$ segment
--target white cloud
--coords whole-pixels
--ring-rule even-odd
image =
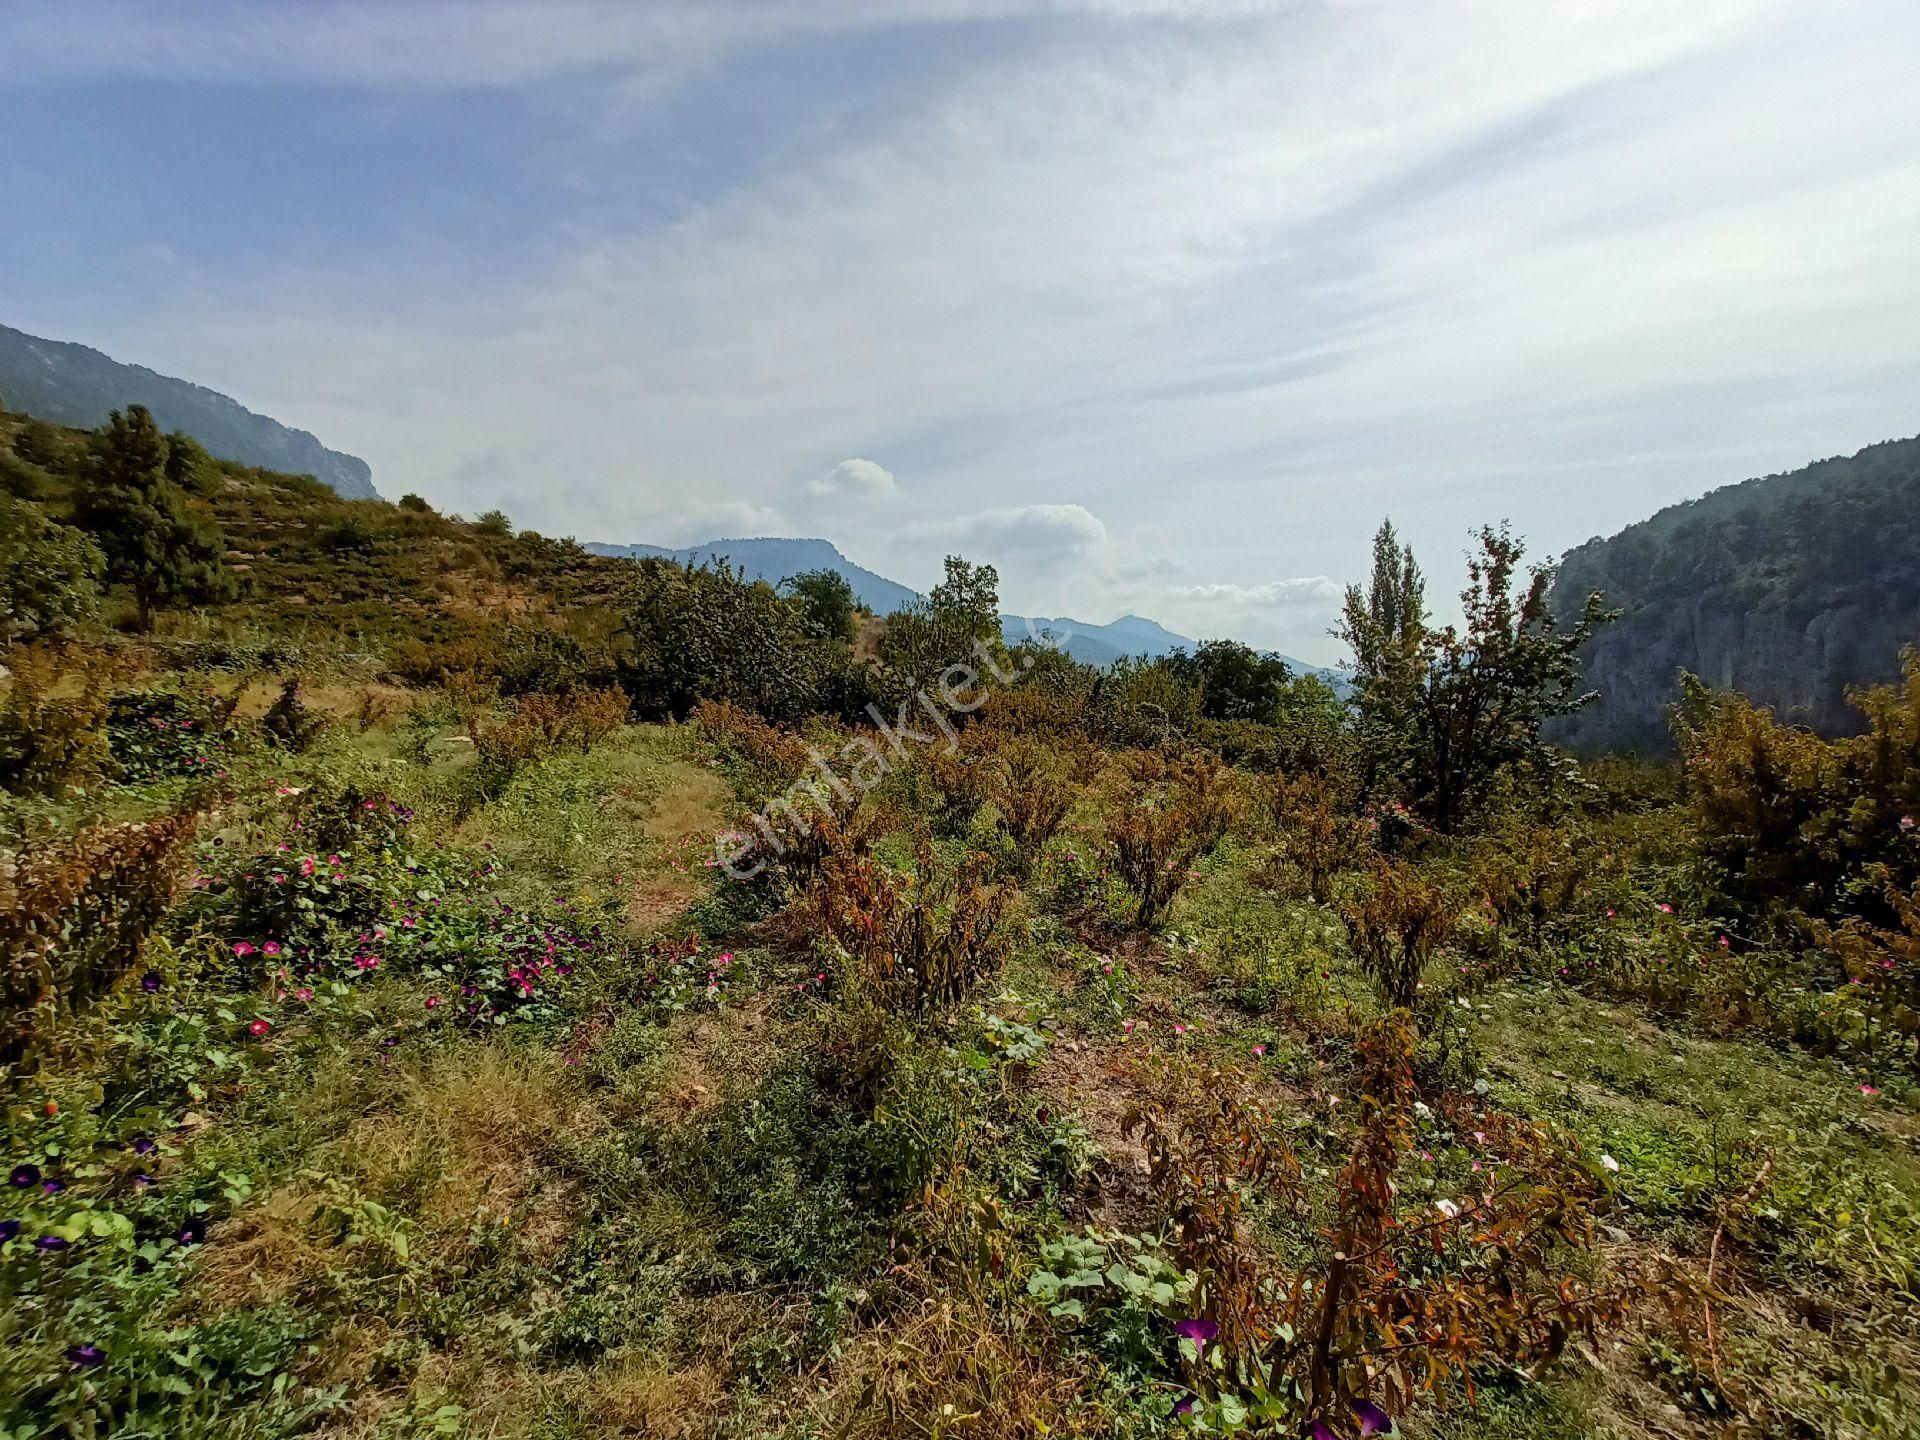
[[[1010,561],[1026,564],[1053,565],[1094,554],[1106,543],[1109,534],[1102,520],[1078,504],[1036,504],[985,510],[971,514],[909,524],[904,531],[909,540],[933,541],[965,554],[969,559],[1003,565]]]
[[[898,488],[894,474],[874,461],[860,458],[850,458],[841,461],[825,474],[807,483],[807,493],[818,498],[851,501],[887,499],[898,494]]]
[[[1220,583],[1169,587],[1166,593],[1173,598],[1200,603],[1242,608],[1261,607],[1306,607],[1320,609],[1340,602],[1344,594],[1344,586],[1329,576],[1317,575],[1250,584]]]

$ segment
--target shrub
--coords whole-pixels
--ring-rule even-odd
[[[993,882],[986,856],[970,854],[955,871],[942,876],[924,839],[915,848],[915,875],[905,876],[871,857],[836,848],[824,858],[819,882],[807,900],[807,915],[845,957],[848,983],[874,993],[893,1007],[921,1014],[952,1002],[999,970],[1011,947],[1008,905],[1014,892],[1010,884]]]
[[[743,781],[741,788],[752,798],[761,799],[777,794],[802,774],[809,758],[803,741],[734,704],[723,700],[702,700],[695,708],[691,718],[703,736],[739,765]]]
[[[58,675],[47,662],[23,653],[12,656],[12,671],[0,720],[0,786],[15,794],[49,794],[94,783],[114,767],[106,727],[109,709],[107,672],[90,668],[76,693],[58,695]]]
[[[1249,1195],[1263,1189],[1286,1204],[1298,1199],[1299,1166],[1272,1121],[1229,1074],[1193,1080],[1171,1100],[1158,1097],[1128,1119],[1145,1134],[1152,1178],[1173,1228],[1175,1263],[1195,1277],[1191,1312],[1169,1329],[1182,1338],[1183,1371],[1201,1424],[1231,1427],[1254,1413],[1295,1433],[1376,1433],[1442,1384],[1467,1383],[1483,1365],[1541,1366],[1557,1358],[1574,1335],[1593,1337],[1622,1318],[1631,1294],[1663,1285],[1637,1275],[1604,1289],[1587,1280],[1587,1252],[1606,1189],[1581,1156],[1550,1132],[1456,1101],[1415,1109],[1411,1027],[1403,1012],[1376,1022],[1361,1038],[1362,1100],[1323,1250],[1280,1264],[1254,1249],[1242,1212]],[[1497,1161],[1498,1179],[1479,1162],[1466,1169],[1474,1151]]]
[[[1074,770],[1085,773],[1088,757],[1080,746],[1065,751],[1021,736],[1000,746],[994,768],[992,797],[998,830],[1013,843],[1023,873],[1064,821],[1072,805]]]
[[[19,1061],[29,1039],[57,1011],[77,1009],[104,993],[138,963],[147,937],[166,912],[202,813],[197,804],[189,804],[147,823],[97,826],[29,858],[0,851],[0,953],[5,965],[0,1006],[0,1064]]]
[[[1339,777],[1321,771],[1275,775],[1266,784],[1266,798],[1277,833],[1279,862],[1295,871],[1306,894],[1317,903],[1328,902],[1334,877],[1358,866],[1371,851],[1366,824],[1349,812],[1353,796],[1351,786]]]
[[[1135,923],[1143,930],[1157,925],[1184,884],[1193,865],[1211,851],[1225,833],[1233,814],[1226,772],[1205,753],[1173,759],[1160,752],[1144,752],[1133,760],[1134,779],[1117,817],[1108,823],[1107,840],[1117,874],[1136,900]]]
[[[1421,980],[1432,957],[1451,935],[1458,917],[1458,904],[1443,886],[1428,879],[1417,867],[1406,862],[1382,859],[1371,867],[1356,897],[1346,899],[1338,906],[1356,956],[1380,992],[1383,1004],[1391,1008],[1411,1008],[1417,1003]]]
[[[1876,1053],[1885,1037],[1893,1037],[1908,1064],[1920,1058],[1920,983],[1920,882],[1907,894],[1892,884],[1890,874],[1881,866],[1872,875],[1886,885],[1886,900],[1895,915],[1899,929],[1880,928],[1855,916],[1836,928],[1820,926],[1817,932],[1820,942],[1840,958],[1869,1020],[1863,1047],[1870,1056]]]
[[[288,677],[283,681],[280,693],[261,721],[262,730],[270,740],[281,748],[295,753],[303,752],[316,742],[327,726],[327,719],[304,704],[297,677]]]
[[[798,719],[816,709],[817,695],[813,648],[800,609],[762,582],[749,582],[730,568],[696,569],[651,558],[636,562],[622,632],[628,647],[617,669],[621,684],[642,716],[686,715],[703,699],[732,701],[776,721]]]
[[[97,613],[100,598],[99,581],[106,562],[98,547],[81,531],[48,521],[35,507],[0,494],[0,651],[22,641],[63,637]]]
[[[239,695],[222,695],[208,687],[183,691],[132,691],[116,696],[110,703],[106,727],[120,780],[135,784],[215,773],[231,750],[238,733],[230,726]]]

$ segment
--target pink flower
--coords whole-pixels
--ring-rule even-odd
[[[1898,826],[1903,832],[1914,830],[1917,822],[1913,815],[1902,816]]]
[[[314,991],[309,987],[300,987],[293,992],[295,998],[303,1002],[312,1000],[314,996]]]
[[[253,1036],[258,1037],[266,1035],[271,1028],[271,1023],[263,1018],[251,1021],[247,1029]]]
[[[1656,907],[1661,913],[1670,915],[1674,913],[1674,908],[1671,904],[1664,902],[1659,902]]]
[[[1869,1096],[1873,1096],[1879,1093],[1878,1089],[1870,1084],[1864,1083],[1859,1086],[1860,1093]]]
[[[233,954],[238,957],[244,957],[256,953],[256,947],[245,941],[235,942],[232,948]]]
[[[279,942],[269,940],[262,945],[261,953],[272,958],[278,956],[282,953],[282,947]]]
[[[425,1001],[425,1008],[429,1010],[439,1007],[440,999],[437,995],[429,995]]]
[[[1251,1047],[1251,1053],[1258,1058],[1264,1056],[1267,1052],[1268,1047],[1264,1044],[1256,1044]]]
[[[300,871],[303,877],[310,877],[315,874],[317,867],[314,857],[308,856],[302,859],[300,863]]]
[[[278,885],[285,885],[287,878],[284,872],[276,872],[270,877],[272,883]]]

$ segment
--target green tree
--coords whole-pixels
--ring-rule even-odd
[[[1612,618],[1596,593],[1568,623],[1558,621],[1547,601],[1554,573],[1550,564],[1520,570],[1526,547],[1504,524],[1479,530],[1462,601],[1465,627],[1432,628],[1424,612],[1424,582],[1410,552],[1385,524],[1376,540],[1376,571],[1367,592],[1351,587],[1339,635],[1354,648],[1361,735],[1371,784],[1396,786],[1422,816],[1443,831],[1458,830],[1503,774],[1522,768],[1544,777],[1557,771],[1559,758],[1539,737],[1546,720],[1576,711],[1596,696],[1581,690],[1578,652],[1599,625]]]
[[[728,565],[700,568],[653,557],[635,562],[636,574],[628,596],[622,632],[627,647],[619,663],[619,681],[639,715],[683,715],[702,699],[731,701],[777,721],[795,720],[811,712],[818,702],[818,647],[806,633],[799,608],[762,581],[748,581]]]
[[[108,580],[128,585],[134,597],[140,630],[150,630],[155,606],[215,599],[228,592],[222,531],[211,519],[195,512],[182,488],[166,476],[167,452],[149,411],[135,404],[111,414],[107,427],[96,437],[88,469],[77,498],[77,519],[97,538],[106,558]]]
[[[49,521],[36,507],[0,494],[0,649],[18,642],[62,633],[96,613],[99,599],[99,579],[106,563],[98,547],[81,531]]]
[[[781,582],[781,589],[800,606],[804,622],[811,633],[821,639],[847,641],[852,637],[857,600],[850,582],[837,571],[822,568],[789,577]]]
[[[1172,674],[1183,683],[1200,687],[1202,712],[1207,718],[1219,720],[1270,720],[1287,689],[1292,671],[1279,656],[1270,652],[1258,652],[1241,642],[1223,639],[1202,641],[1193,652],[1177,652],[1163,661]]]
[[[879,644],[879,658],[889,674],[895,693],[904,693],[919,685],[931,683],[950,665],[975,663],[978,645],[996,652],[996,664],[1003,664],[997,570],[990,564],[975,565],[956,555],[945,559],[945,578],[926,599],[890,617]]]
[[[219,479],[211,455],[184,431],[176,430],[167,436],[164,472],[167,479],[185,492],[196,495],[210,495]]]

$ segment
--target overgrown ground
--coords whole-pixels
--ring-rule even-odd
[[[751,755],[693,726],[625,725],[586,749],[550,750],[476,791],[471,737],[434,694],[393,691],[377,706],[351,677],[306,693],[332,723],[303,754],[248,739],[218,750],[220,804],[198,822],[185,880],[140,960],[91,1004],[55,1007],[7,1097],[4,1286],[0,1436],[773,1436],[1164,1435],[1235,1421],[1212,1399],[1207,1347],[1178,1328],[1201,1309],[1139,1121],[1156,1114],[1167,1133],[1229,1093],[1287,1142],[1301,1179],[1284,1200],[1248,1184],[1236,1235],[1275,1268],[1319,1253],[1365,1099],[1356,1045],[1383,1010],[1335,912],[1277,880],[1268,830],[1244,816],[1188,877],[1157,928],[1131,930],[1103,846],[1129,794],[1118,755],[1084,755],[1066,823],[1019,866],[999,964],[938,1006],[878,1007],[800,896],[727,881],[711,863],[714,836],[768,788]],[[1405,1434],[1447,1436],[1918,1434],[1919,1096],[1909,1079],[1700,1019],[1696,1010],[1609,998],[1581,954],[1545,953],[1458,984],[1436,972],[1416,1064],[1424,1094],[1460,1097],[1444,1114],[1422,1104],[1395,1187],[1404,1197],[1472,1200],[1507,1118],[1548,1122],[1591,1191],[1592,1245],[1567,1248],[1567,1284],[1646,1277],[1627,1316],[1527,1375],[1484,1356],[1397,1418]],[[1001,849],[991,802],[914,855],[926,780],[917,766],[871,804],[873,854],[930,886],[974,845]],[[9,810],[14,843],[50,843],[89,815],[161,816],[199,782],[164,776]],[[1670,922],[1661,895],[1613,917],[1635,944]],[[275,690],[258,682],[238,715],[264,714]]]

